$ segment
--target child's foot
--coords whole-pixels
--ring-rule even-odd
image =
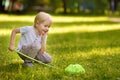
[[[34,66],[32,62],[24,62],[23,66],[24,64],[24,66],[33,67]]]

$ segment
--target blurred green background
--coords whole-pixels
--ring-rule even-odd
[[[30,13],[34,13],[40,11],[44,11],[54,13],[62,13],[66,14],[73,13],[86,14],[84,13],[99,14],[107,14],[111,12],[116,12],[116,14],[119,14],[120,6],[120,0],[98,0],[100,1],[96,0],[1,0],[0,3],[0,12],[5,13],[19,13],[17,14],[29,12]]]

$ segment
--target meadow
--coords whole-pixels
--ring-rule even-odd
[[[26,67],[22,66],[23,62],[19,57],[17,53],[8,51],[9,42],[10,38],[11,30],[15,28],[28,25],[32,26],[33,25],[34,17],[36,15],[14,15],[0,14],[0,80],[120,80],[120,23],[110,21],[110,18],[106,16],[70,16],[52,15],[54,24],[51,26],[47,41],[47,52],[52,55],[53,61],[49,64],[55,66],[59,68],[60,69],[55,69],[47,67],[43,65],[35,63],[33,67]],[[82,65],[85,69],[85,74],[78,74],[72,75],[64,72],[64,69],[70,64],[78,64]],[[17,48],[17,44],[20,38],[20,35],[17,35],[15,45]]]

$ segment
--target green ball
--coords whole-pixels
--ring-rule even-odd
[[[69,64],[71,65],[67,65],[69,66],[65,68],[65,72],[69,73],[70,74],[78,74],[79,73],[84,74],[85,73],[85,69],[81,66],[83,65],[75,64]]]

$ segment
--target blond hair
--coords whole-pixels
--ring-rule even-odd
[[[44,21],[49,19],[50,20],[52,21],[52,19],[50,15],[51,14],[49,14],[45,12],[39,12],[36,16],[34,20],[34,24],[44,22]]]

